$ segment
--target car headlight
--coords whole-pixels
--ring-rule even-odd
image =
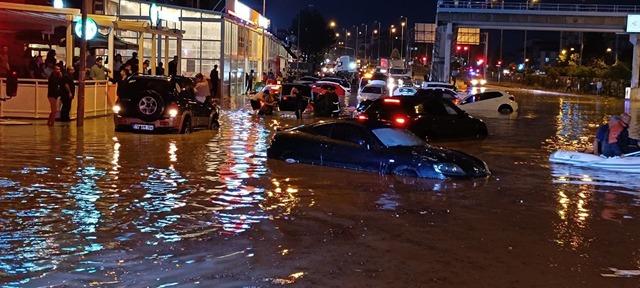
[[[168,110],[168,114],[170,118],[174,118],[177,117],[178,113],[178,109],[174,108],[172,108]]]
[[[477,79],[473,79],[472,81],[471,79],[471,84],[474,86],[478,85],[479,81]]]
[[[118,114],[119,114],[119,113],[121,110],[121,106],[117,104],[112,107],[113,113]]]
[[[451,163],[439,163],[433,165],[434,170],[438,173],[449,176],[462,176],[466,175],[466,174],[462,168],[455,164]]]
[[[487,82],[487,80],[483,79],[481,79],[480,82],[481,85],[485,85]]]

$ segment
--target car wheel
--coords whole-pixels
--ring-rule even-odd
[[[190,134],[192,131],[192,127],[191,120],[190,118],[186,118],[183,124],[181,129],[180,134]]]
[[[162,96],[157,92],[153,90],[146,90],[135,100],[136,106],[136,111],[140,119],[147,122],[152,122],[160,118],[164,112],[165,106],[164,100]]]
[[[504,104],[498,108],[499,113],[504,114],[510,114],[513,112],[513,108],[510,105]]]

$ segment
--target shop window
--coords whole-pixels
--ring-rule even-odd
[[[221,58],[221,42],[217,41],[202,41],[201,52],[202,50],[202,56],[200,56],[204,59],[217,59]]]
[[[181,29],[185,31],[183,38],[186,39],[192,39],[197,40],[201,39],[201,22],[182,21],[182,27]]]
[[[184,40],[182,42],[182,57],[187,58],[200,58],[200,41],[196,41]]]
[[[140,16],[142,16],[149,17],[149,15],[150,5],[145,3],[140,3]]]
[[[131,1],[123,0],[121,0],[120,5],[120,15],[125,16],[140,16],[140,3]]]
[[[205,40],[221,40],[221,23],[217,22],[203,22],[202,25],[202,39]]]
[[[218,60],[202,60],[201,63],[201,73],[202,73],[207,77],[209,77],[210,73],[214,66],[215,65],[219,65],[218,70],[220,73],[220,61]]]
[[[119,4],[118,1],[111,0],[107,2],[106,13],[107,15],[111,15],[115,16],[118,15],[118,8]]]
[[[202,13],[202,18],[215,19],[221,19],[222,17],[220,15],[208,13]]]
[[[196,12],[184,9],[182,11],[182,17],[185,18],[198,18],[198,19],[202,18],[202,17],[200,12]]]
[[[196,75],[198,73],[200,73],[200,63],[199,59],[182,59],[181,64],[182,75],[192,77]]]

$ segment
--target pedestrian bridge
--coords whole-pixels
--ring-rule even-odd
[[[437,40],[434,46],[432,76],[433,80],[448,81],[450,73],[450,65],[453,41],[457,27],[474,27],[484,29],[528,31],[526,30],[544,31],[626,33],[627,17],[631,14],[640,14],[640,6],[630,5],[538,3],[536,0],[525,1],[518,3],[499,1],[475,1],[441,0],[437,5],[436,23],[437,27]],[[638,80],[640,76],[640,51],[637,44],[634,50],[634,57],[632,87],[638,87]],[[631,35],[631,41],[635,44],[636,35]]]
[[[523,3],[506,3],[498,1],[481,2],[448,0],[438,2],[437,11],[437,21],[462,26],[477,27],[483,29],[523,30],[550,31],[595,32],[625,33],[626,29],[626,19],[629,14],[640,14],[640,6],[628,5],[563,4],[552,4],[546,3],[534,4],[530,1]]]

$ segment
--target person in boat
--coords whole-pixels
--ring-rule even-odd
[[[640,148],[638,144],[638,140],[630,137],[629,138],[629,134],[628,130],[631,122],[631,117],[628,113],[624,113],[620,115],[620,118],[625,131],[623,134],[626,135],[626,142],[622,143],[621,149],[624,154],[632,153],[635,152],[640,151]]]
[[[629,141],[628,130],[626,130],[623,120],[620,116],[615,115],[610,118],[607,124],[605,124],[599,127],[596,134],[596,139],[593,144],[594,154],[610,157],[622,156],[624,153],[622,148],[627,146]]]

